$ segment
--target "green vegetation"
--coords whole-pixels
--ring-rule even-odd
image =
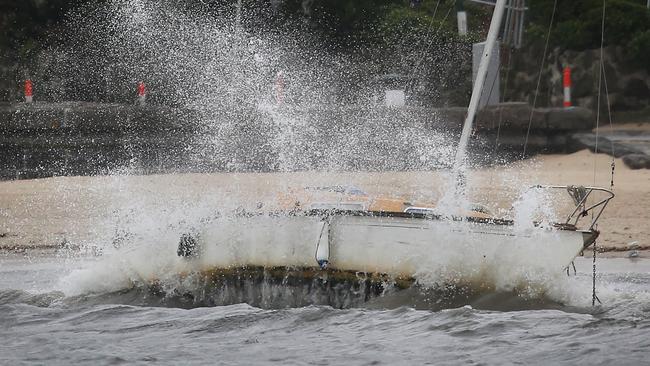
[[[432,28],[437,29],[447,38],[456,36],[455,0],[425,0],[419,1],[397,0],[317,0],[313,1],[285,0],[280,4],[285,17],[307,19],[313,29],[335,39],[343,47],[365,42],[400,41],[405,37],[413,39],[430,33]],[[5,0],[0,3],[0,27],[5,31],[0,34],[0,48],[12,50],[23,56],[37,48],[46,33],[57,27],[69,10],[85,3],[96,2],[100,0]],[[602,0],[559,0],[551,43],[567,49],[578,50],[597,48],[600,44]],[[648,33],[650,29],[650,12],[646,7],[646,0],[607,0],[607,10],[605,40],[606,45],[616,44],[630,48],[630,54],[636,57],[648,53]],[[527,13],[528,25],[527,39],[531,44],[544,40],[554,0],[532,0],[527,3],[531,10]],[[480,34],[485,31],[490,14],[489,7],[478,5],[466,0],[463,5],[469,14],[469,28],[473,32],[470,37]],[[232,6],[230,1],[203,0],[214,8]],[[258,1],[244,1],[245,6],[260,6]]]
[[[630,61],[638,66],[650,67],[646,60],[646,55],[650,54],[650,11],[646,6],[646,0],[607,0],[606,5],[604,46],[618,45],[623,47]],[[602,0],[559,0],[555,18],[555,23],[551,33],[550,44],[556,47],[578,51],[599,48],[601,43]],[[552,12],[553,0],[538,0],[529,2],[530,7],[527,40],[529,44],[543,44]]]
[[[456,9],[460,4],[454,0],[242,0],[251,30],[266,31],[278,24],[295,24],[314,40],[309,46],[318,45],[322,50],[358,56],[358,60],[367,65],[367,75],[359,75],[360,80],[378,74],[399,74],[419,80],[418,88],[432,93],[447,88],[447,92],[461,91],[471,69],[469,58],[470,44],[483,39],[489,25],[491,7],[474,3],[468,0],[462,1],[462,7],[467,11],[470,33],[465,37],[457,36]],[[65,24],[66,14],[72,9],[85,5],[127,0],[5,0],[0,2],[0,52],[0,71],[7,70],[3,76],[15,71],[14,79],[19,80],[19,68],[29,68],[29,63],[39,51],[69,34],[75,24]],[[650,11],[646,7],[646,0],[606,0],[607,6],[604,44],[622,46],[625,61],[634,67],[650,68],[647,57],[650,52]],[[551,46],[577,51],[599,48],[601,38],[602,0],[557,0],[558,6],[550,41]],[[524,38],[528,49],[540,48],[544,43],[554,0],[529,0],[526,17],[527,29]],[[235,0],[157,0],[161,3],[185,4],[190,12],[200,8],[216,14],[233,14]],[[461,100],[467,96],[459,95],[456,100]],[[7,86],[16,84],[6,80]],[[436,99],[435,94],[426,97]]]
[[[0,49],[5,56],[23,58],[27,57],[32,53],[40,48],[45,35],[59,25],[68,11],[81,3],[88,2],[81,0],[5,0],[0,3],[0,30]]]

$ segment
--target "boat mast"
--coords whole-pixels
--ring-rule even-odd
[[[489,64],[493,53],[497,38],[499,32],[504,11],[507,0],[497,0],[495,6],[491,22],[476,76],[466,118],[463,127],[459,144],[457,149],[454,170],[458,178],[462,179],[464,167],[466,151],[470,135],[484,85]]]

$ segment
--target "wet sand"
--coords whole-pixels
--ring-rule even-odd
[[[259,202],[270,202],[277,199],[277,193],[310,185],[356,185],[372,195],[394,195],[413,202],[435,203],[446,193],[446,175],[442,172],[300,172],[296,173],[198,174],[176,174],[141,176],[60,177],[34,180],[0,182],[0,248],[9,249],[102,246],[111,242],[127,220],[154,227],[162,222],[155,218],[164,217],[172,220],[184,220],[183,213],[190,211],[208,214],[216,209],[253,208]],[[510,208],[524,187],[535,184],[555,184],[594,185],[610,188],[611,157],[603,154],[596,155],[585,150],[569,155],[542,155],[533,159],[502,166],[472,171],[468,179],[468,191],[472,201],[485,205],[498,217],[512,217],[513,212]],[[650,249],[650,170],[630,170],[617,158],[614,185],[616,196],[605,211],[600,221],[601,238],[598,243],[603,250],[624,252],[633,243],[644,249]],[[558,192],[558,197],[566,198],[566,193]],[[569,201],[557,199],[561,205]]]

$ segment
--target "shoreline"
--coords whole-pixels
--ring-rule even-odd
[[[286,173],[194,173],[130,176],[62,177],[0,182],[0,251],[8,251],[45,248],[56,250],[63,248],[81,251],[110,245],[118,234],[124,234],[140,220],[145,227],[164,227],[186,219],[189,214],[195,219],[215,211],[215,207],[224,210],[253,207],[260,202],[277,200],[278,192],[286,192],[292,188],[319,185],[344,185],[360,187],[371,196],[392,196],[415,202],[436,202],[444,196],[445,171],[408,171],[404,172],[308,172]],[[583,150],[569,155],[541,155],[534,158],[505,165],[474,170],[469,173],[468,190],[472,201],[488,207],[495,217],[506,217],[513,214],[511,207],[523,188],[537,184],[585,184],[609,187],[612,157]],[[615,159],[614,198],[599,221],[600,238],[598,244],[603,252],[622,257],[635,248],[643,257],[650,247],[650,170],[630,170],[619,159]]]

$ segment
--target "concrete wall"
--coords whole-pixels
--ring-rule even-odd
[[[83,175],[127,172],[144,173],[187,171],[257,171],[323,169],[395,170],[432,169],[448,166],[466,113],[465,108],[376,108],[320,106],[311,108],[263,111],[240,109],[235,111],[208,109],[197,110],[152,106],[68,102],[66,103],[0,104],[0,179],[16,179],[63,175]],[[568,138],[573,132],[592,129],[593,115],[586,109],[540,109],[531,114],[531,108],[525,104],[511,103],[487,108],[478,115],[472,150],[474,160],[487,164],[505,157],[520,156],[529,122],[531,126],[528,151],[564,151],[571,148]],[[498,132],[500,145],[495,145]]]

